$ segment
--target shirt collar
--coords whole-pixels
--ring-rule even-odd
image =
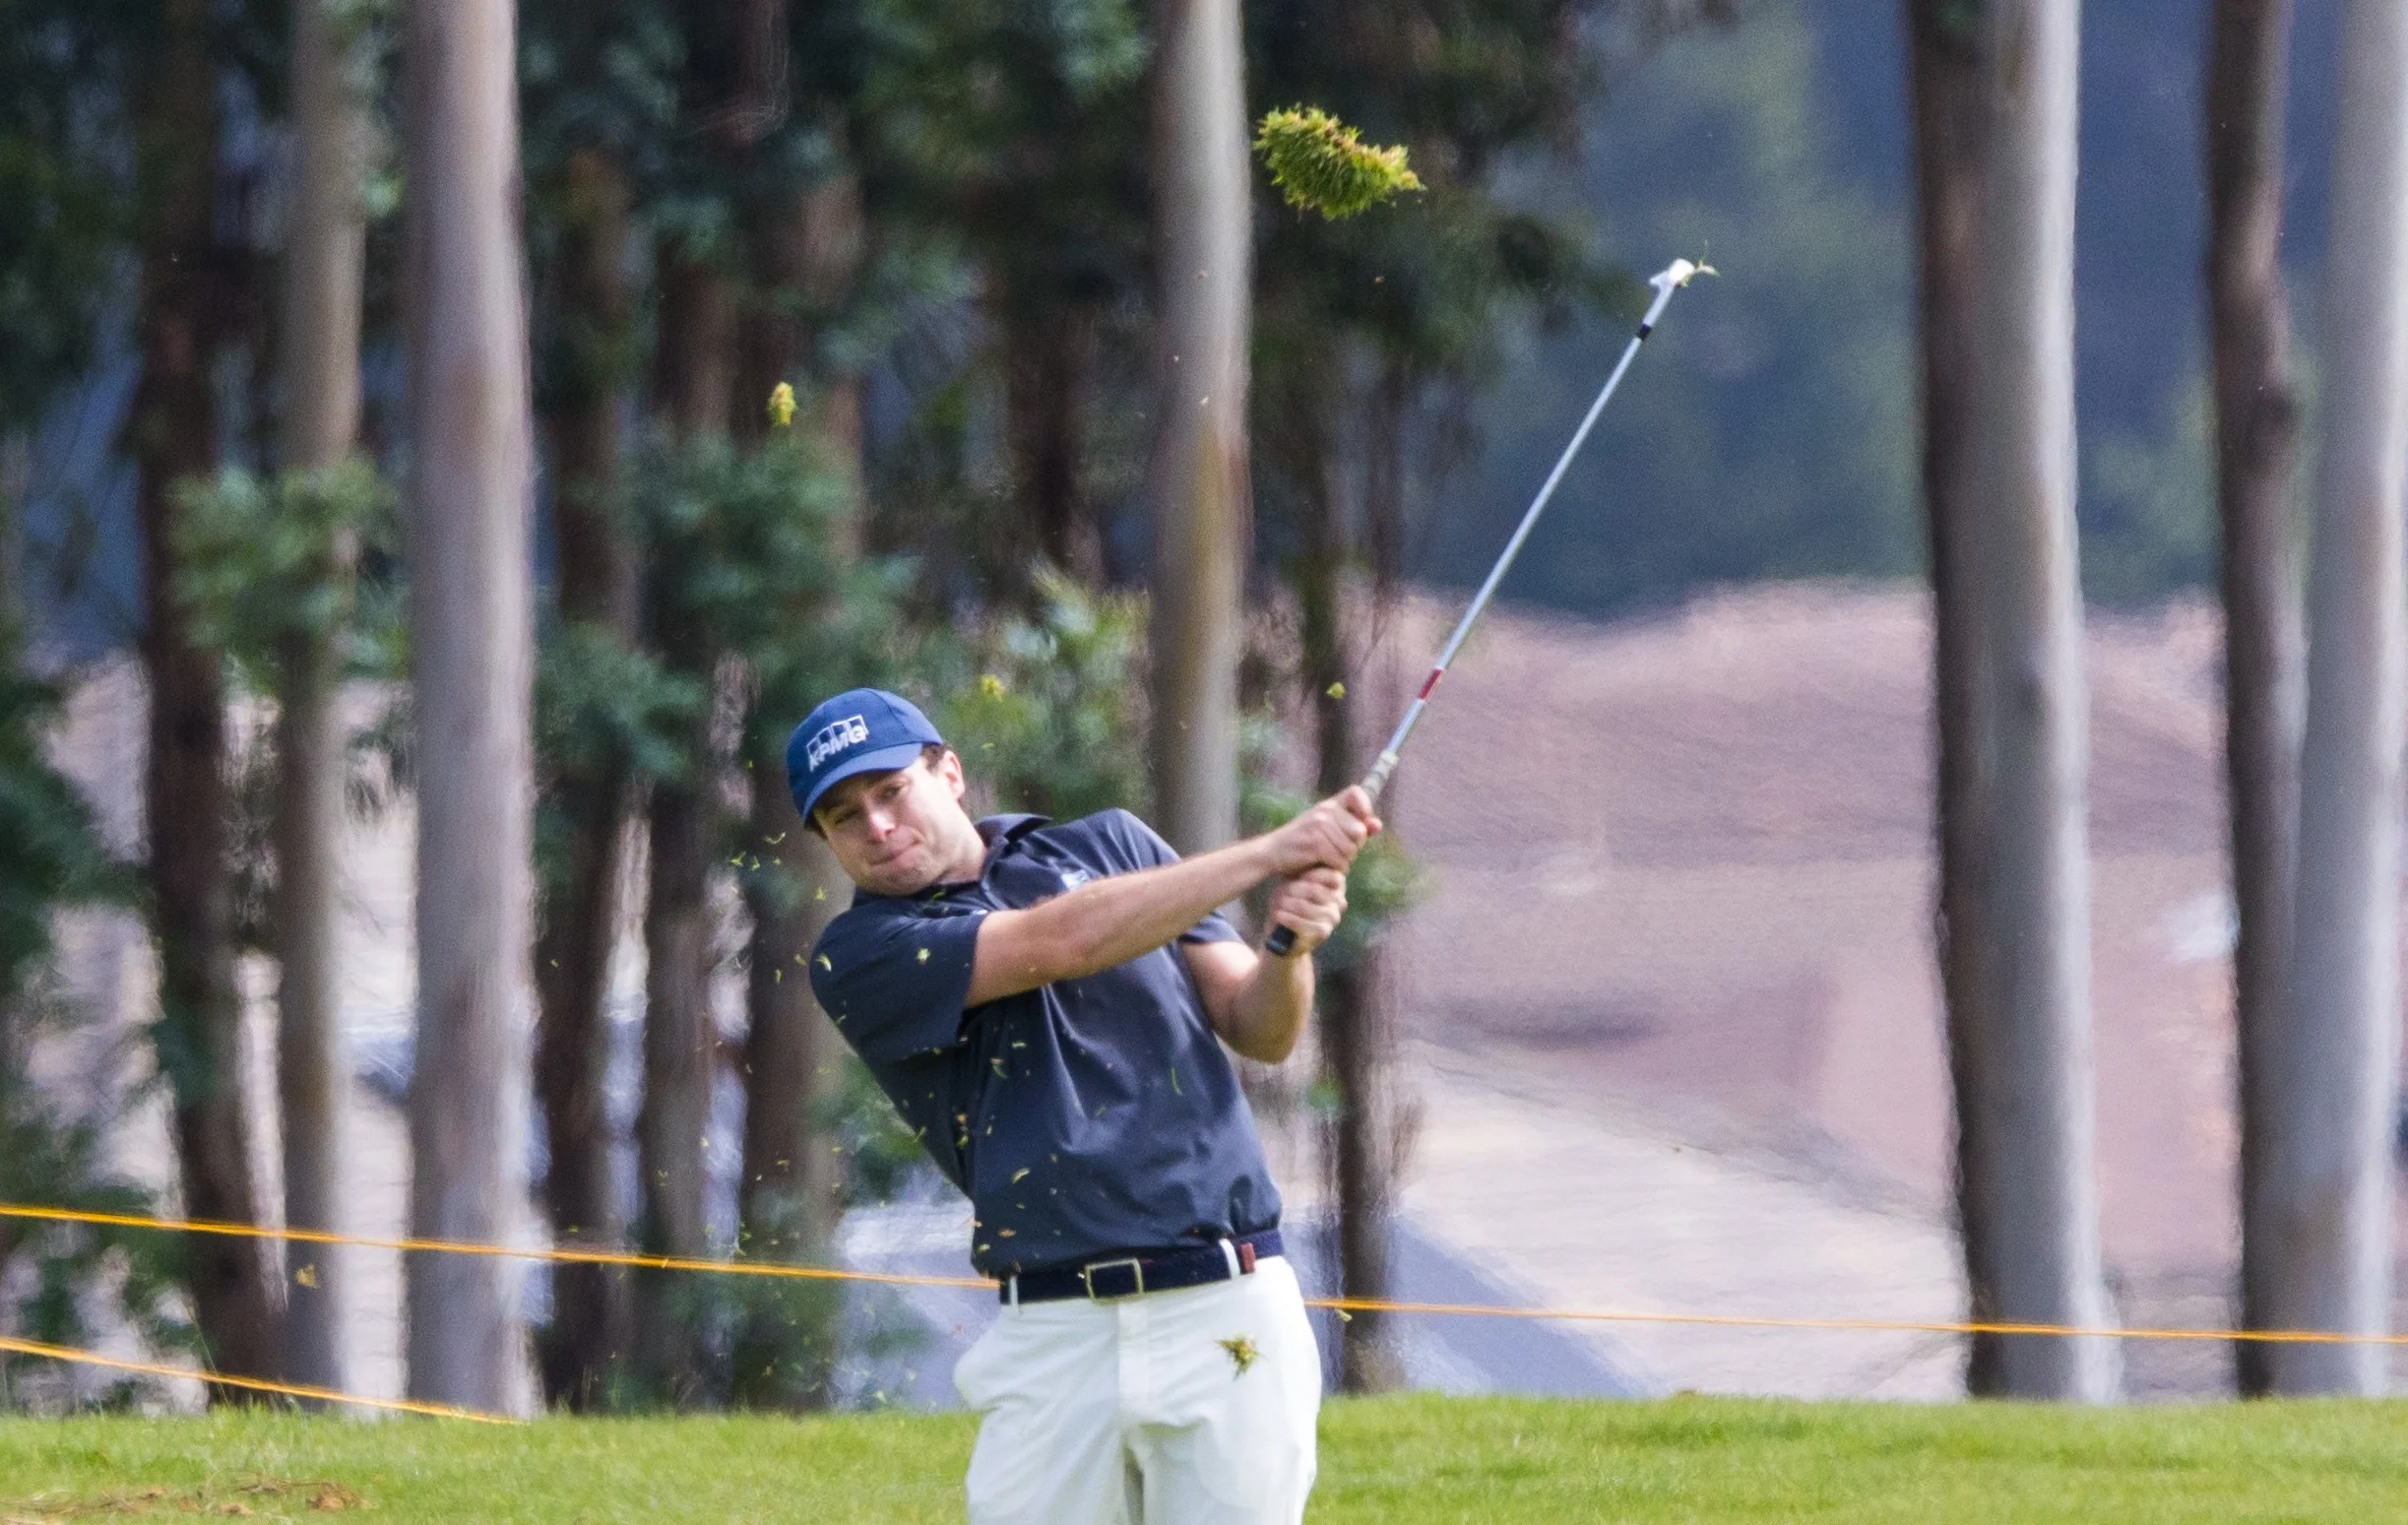
[[[879,900],[899,900],[907,903],[923,904],[942,897],[973,882],[982,883],[1005,850],[1033,831],[1051,823],[1051,817],[1034,813],[1003,813],[980,819],[974,824],[987,846],[978,881],[941,881],[908,896],[883,896],[856,886],[852,904],[856,905]]]
[[[1034,813],[1005,813],[982,818],[975,824],[988,845],[987,861],[990,865],[1002,849],[1034,830],[1052,823],[1050,817]]]
[[[1034,813],[1003,813],[980,819],[975,826],[986,843],[986,852],[978,882],[982,883],[1006,851],[1024,837],[1042,827],[1051,823],[1051,817]],[[909,898],[923,903],[964,887],[968,880],[936,883]]]

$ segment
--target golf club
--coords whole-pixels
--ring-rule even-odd
[[[1647,282],[1656,293],[1620,357],[1486,579],[1445,643],[1433,667],[1361,786],[1375,803],[1396,766],[1401,752],[1426,708],[1436,687],[1512,564],[1585,440],[1673,295],[1699,274],[1715,275],[1713,268],[1679,258]],[[1275,926],[1265,946],[1272,955],[1286,957],[1293,951],[1297,937],[1292,926]]]

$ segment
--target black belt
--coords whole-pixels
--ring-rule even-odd
[[[1275,1229],[1199,1246],[1137,1252],[1077,1264],[1036,1268],[1005,1279],[999,1289],[999,1300],[1006,1304],[1081,1299],[1107,1301],[1220,1282],[1253,1273],[1259,1258],[1283,1254],[1281,1234]]]

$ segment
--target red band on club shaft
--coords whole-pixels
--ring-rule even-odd
[[[1426,701],[1434,690],[1443,675],[1444,667],[1435,667],[1431,672],[1417,697]]]

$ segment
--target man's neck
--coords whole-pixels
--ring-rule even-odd
[[[976,882],[982,877],[991,846],[983,832],[964,814],[967,831],[958,834],[953,853],[940,870],[933,884],[944,885]]]

